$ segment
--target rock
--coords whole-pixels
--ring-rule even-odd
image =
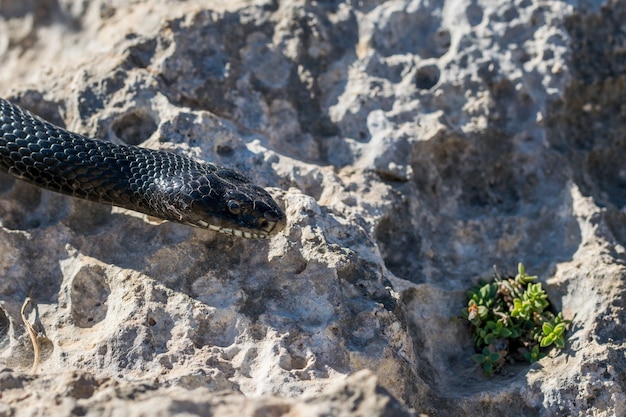
[[[625,82],[622,26],[626,13],[624,2],[497,1],[279,2],[189,2],[12,1],[0,3],[0,88],[2,96],[66,128],[92,137],[164,149],[235,168],[272,192],[287,210],[288,228],[270,241],[248,241],[172,223],[157,224],[139,214],[57,195],[0,174],[0,369],[0,414],[21,416],[58,414],[340,416],[531,416],[616,415],[626,409],[625,320],[626,177],[623,139]],[[566,347],[533,364],[511,364],[493,378],[483,376],[470,358],[474,352],[468,327],[458,318],[468,288],[491,275],[493,265],[508,276],[520,261],[541,280],[556,308],[573,321]],[[39,333],[40,363],[31,374],[34,352],[19,311],[28,296],[31,300],[25,314]]]
[[[325,394],[301,400],[266,395],[255,398],[247,398],[239,392],[217,392],[209,387],[199,387],[192,389],[178,386],[158,387],[152,382],[131,381],[122,383],[111,379],[96,380],[93,375],[83,372],[63,372],[52,377],[43,375],[25,384],[24,389],[42,397],[44,401],[30,403],[26,407],[22,404],[19,411],[14,408],[8,409],[8,413],[23,412],[56,415],[80,414],[86,416],[121,414],[131,416],[166,416],[182,414],[195,415],[218,415],[226,417],[239,415],[288,416],[351,416],[412,417],[418,415],[408,410],[377,384],[377,379],[370,371],[364,370],[331,385]],[[16,398],[25,391],[3,388],[4,397],[18,404],[26,402]]]

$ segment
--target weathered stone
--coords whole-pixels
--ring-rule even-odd
[[[11,1],[0,3],[0,94],[59,125],[89,136],[177,152],[239,169],[275,195],[288,212],[287,230],[269,241],[246,241],[172,223],[157,224],[144,216],[47,192],[0,174],[0,368],[0,415],[188,415],[349,416],[613,416],[626,410],[625,320],[626,177],[624,23],[626,4],[615,0],[573,3],[554,0],[333,2],[287,1]],[[474,352],[468,328],[458,318],[468,287],[490,276],[494,264],[502,274],[513,273],[519,260],[542,282],[556,308],[573,321],[565,351],[554,351],[534,365],[511,364],[493,378],[486,378],[470,359]],[[42,351],[38,369],[32,374],[33,349],[19,312],[28,296],[27,316],[37,330]]]

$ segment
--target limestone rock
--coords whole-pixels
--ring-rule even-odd
[[[0,3],[0,95],[55,123],[91,137],[169,150],[238,169],[275,195],[288,212],[288,228],[270,241],[248,241],[171,223],[157,224],[138,214],[49,193],[0,173],[0,369],[0,414],[18,416],[72,414],[90,415],[447,416],[613,416],[626,409],[625,320],[626,173],[624,131],[625,64],[623,59],[625,4],[616,0],[577,2],[551,0],[331,2],[293,1],[7,1]],[[542,282],[555,306],[574,322],[564,351],[555,351],[534,365],[513,364],[491,379],[482,375],[470,358],[474,353],[468,328],[457,319],[468,287],[491,276],[493,264],[504,274],[513,273],[519,260]],[[28,296],[27,317],[37,331],[41,354],[37,369],[30,371],[35,353],[19,313]]]

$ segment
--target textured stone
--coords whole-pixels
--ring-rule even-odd
[[[438,416],[613,416],[626,409],[625,313],[626,181],[624,23],[626,5],[618,0],[573,2],[551,0],[332,2],[290,1],[11,1],[0,3],[0,94],[53,122],[89,136],[177,152],[239,169],[275,195],[289,214],[287,230],[270,241],[246,241],[176,224],[155,222],[140,215],[47,192],[0,174],[0,369],[0,415],[99,415]],[[573,321],[565,351],[554,351],[534,365],[511,364],[492,379],[482,375],[470,358],[474,353],[468,328],[458,318],[467,288],[491,275],[494,264],[502,274],[513,273],[519,260],[542,282],[555,306]],[[33,349],[19,313],[26,297],[32,297],[26,315],[37,330],[42,351],[39,367],[32,373]]]

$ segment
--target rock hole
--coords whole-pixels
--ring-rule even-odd
[[[129,145],[139,145],[150,137],[157,130],[157,123],[147,112],[135,111],[134,112],[128,113],[113,122],[112,129],[115,135]]]
[[[106,302],[110,294],[110,289],[106,282],[106,277],[105,272],[102,268],[95,266],[85,266],[75,275],[72,281],[72,287],[70,295],[72,302],[71,312],[73,320],[78,327],[85,328],[89,328],[100,322],[105,318],[107,311],[107,306]]]
[[[292,369],[303,369],[307,366],[307,362],[306,358],[295,355],[291,357],[291,361]]]
[[[200,348],[204,346],[209,346],[226,347],[233,344],[239,334],[239,332],[235,325],[232,314],[228,312],[217,312],[211,316],[199,320],[196,332],[191,338],[196,347]]]
[[[226,157],[228,156],[232,156],[234,153],[234,149],[229,145],[225,145],[224,144],[216,146],[216,151],[218,155]]]
[[[428,90],[435,86],[439,82],[440,76],[440,72],[439,68],[435,65],[428,65],[418,69],[416,75],[415,80],[417,87],[423,90]]]
[[[0,308],[0,347],[8,346],[9,342],[8,334],[10,327],[10,321],[6,314],[4,310]]]
[[[449,50],[451,43],[451,36],[449,31],[447,30],[440,30],[435,34],[434,39],[435,42],[443,53],[441,55]]]
[[[468,22],[472,27],[479,25],[482,21],[484,16],[483,9],[479,6],[475,4],[472,4],[467,7],[465,15]]]
[[[0,201],[0,214],[2,221],[4,227],[11,230],[29,230],[51,226],[57,223],[66,217],[69,211],[70,203],[70,199],[60,194],[43,190],[31,184],[21,181],[10,181],[14,186],[11,190],[4,194],[7,196]],[[0,181],[4,180],[6,176],[2,175]]]
[[[386,267],[397,276],[410,281],[415,282],[417,275],[419,277],[421,253],[421,241],[415,228],[404,225],[399,221],[393,221],[389,216],[381,220],[376,229],[375,234]],[[405,219],[409,215],[395,212],[393,216],[398,219]]]

